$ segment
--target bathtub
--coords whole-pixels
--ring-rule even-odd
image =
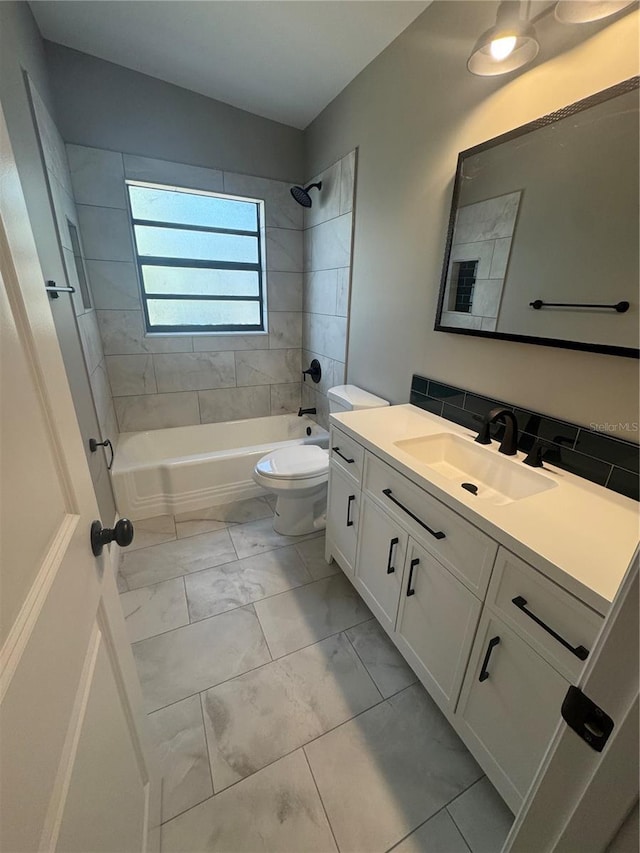
[[[306,416],[288,414],[268,417],[140,432],[121,433],[117,442],[111,474],[116,503],[120,515],[135,521],[159,515],[181,513],[265,494],[264,490],[252,481],[252,472],[255,464],[263,455],[277,448],[298,444],[311,443],[328,447],[328,432]]]

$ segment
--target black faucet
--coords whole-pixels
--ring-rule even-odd
[[[304,415],[316,415],[317,413],[316,409],[317,408],[313,407],[312,408],[302,409],[304,408],[299,408],[298,413],[298,417],[302,417]]]
[[[498,407],[491,410],[485,417],[481,428],[475,441],[481,444],[490,444],[491,440],[490,425],[500,420],[505,425],[505,429],[503,438],[498,451],[506,455],[516,455],[518,438],[518,427],[517,420],[514,413],[510,410]]]

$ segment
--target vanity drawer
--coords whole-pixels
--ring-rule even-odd
[[[361,482],[364,457],[364,449],[355,441],[337,428],[332,425],[330,435],[330,457],[332,462],[336,464],[359,483]]]
[[[387,513],[398,520],[416,540],[434,555],[480,599],[484,599],[498,546],[493,540],[446,506],[372,454],[366,452],[364,486],[370,496],[383,506]]]
[[[602,617],[531,566],[505,549],[500,547],[486,602],[533,647],[566,678],[573,680],[580,674],[603,621]]]

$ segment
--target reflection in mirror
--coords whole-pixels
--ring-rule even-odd
[[[435,329],[638,357],[639,346],[638,181],[638,77],[460,154],[459,158],[436,324]]]

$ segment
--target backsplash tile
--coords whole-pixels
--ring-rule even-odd
[[[539,439],[544,445],[543,458],[550,464],[633,499],[639,500],[639,468],[640,448],[636,444],[544,415],[438,382],[422,376],[413,375],[410,399],[411,403],[471,430],[478,431],[483,416],[493,408],[500,406],[514,411],[518,422],[519,431],[518,448],[527,453]],[[498,440],[504,429],[503,425],[495,425],[491,435]]]

